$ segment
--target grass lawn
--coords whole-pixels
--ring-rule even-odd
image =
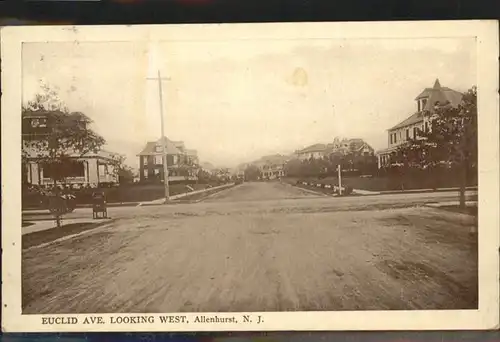
[[[54,228],[46,230],[30,233],[22,236],[22,248],[25,249],[55,240],[65,236],[75,234],[92,229],[94,229],[105,224],[112,222],[112,220],[107,220],[109,221],[93,223],[88,222],[67,224],[62,224],[60,228]]]

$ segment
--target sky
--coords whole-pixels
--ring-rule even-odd
[[[127,164],[138,169],[138,154],[148,141],[158,140],[161,135],[159,90],[158,69],[165,79],[162,84],[165,135],[170,139],[184,141],[187,148],[197,149],[201,162],[209,162],[221,167],[232,167],[271,154],[288,154],[312,144],[333,142],[334,137],[362,138],[377,150],[387,147],[387,130],[416,111],[415,97],[426,87],[432,87],[437,77],[443,85],[462,92],[476,84],[476,39],[425,38],[421,39],[360,39],[276,40],[134,42],[68,42],[24,43],[22,58],[23,80],[23,101],[28,101],[39,91],[42,82],[58,90],[60,97],[71,111],[82,111],[94,121],[93,128],[107,140],[106,149],[125,155]]]

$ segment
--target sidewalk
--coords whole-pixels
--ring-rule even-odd
[[[41,221],[27,221],[33,224],[28,226],[22,227],[22,235],[24,235],[36,232],[48,230],[56,228],[56,224],[55,220],[45,220]],[[64,226],[72,224],[86,223],[91,224],[99,223],[109,221],[109,219],[90,219],[87,218],[83,219],[62,219],[61,228],[64,228]]]
[[[458,206],[459,206],[459,201],[448,201],[450,202],[431,203],[426,204],[426,206],[439,208],[439,207]],[[478,204],[478,202],[476,201],[466,201],[465,203],[466,207],[476,207]]]
[[[381,195],[394,194],[417,193],[421,193],[444,192],[454,192],[454,191],[458,192],[460,188],[448,188],[426,189],[416,189],[400,190],[378,191],[371,191],[354,189],[353,192],[354,193],[362,195]],[[477,186],[473,187],[466,187],[465,190],[470,191],[478,190]]]
[[[114,207],[123,207],[136,206],[141,202],[110,202],[112,203],[107,203],[107,207],[109,208]],[[48,209],[33,208],[25,208],[21,210],[23,211],[21,212],[29,212],[30,214],[31,215],[46,214],[48,213]],[[93,204],[78,204],[77,203],[76,208],[92,208]]]
[[[399,190],[381,191],[377,193],[380,194],[392,194],[411,193],[416,193],[437,192],[448,192],[457,191],[461,190],[457,187],[453,187],[455,188],[447,188],[427,189],[419,189]],[[478,190],[478,189],[477,185],[472,187],[466,187],[465,190]]]

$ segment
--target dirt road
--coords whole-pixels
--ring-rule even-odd
[[[84,235],[40,248],[23,250],[23,313],[157,312],[326,310],[448,309],[477,307],[477,242],[469,234],[469,228],[476,223],[473,217],[432,208],[409,205],[448,199],[455,194],[433,196],[425,194],[339,198],[328,198],[280,183],[245,183],[199,203],[151,207],[119,208],[111,225],[95,229]]]

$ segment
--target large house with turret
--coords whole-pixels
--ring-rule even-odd
[[[378,164],[379,169],[391,165],[391,155],[396,152],[401,145],[412,139],[418,139],[419,131],[427,131],[431,129],[431,122],[434,111],[437,104],[450,104],[453,106],[457,106],[461,103],[463,95],[462,93],[441,85],[437,78],[432,88],[426,88],[415,98],[416,110],[414,113],[396,125],[387,130],[388,147],[382,150],[377,152]]]

